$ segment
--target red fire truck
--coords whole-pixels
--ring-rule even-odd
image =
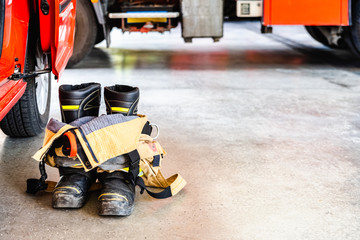
[[[321,43],[333,48],[348,48],[360,57],[360,0],[198,0],[38,0],[0,0],[0,127],[7,135],[20,137],[37,135],[43,129],[48,118],[49,110],[51,70],[55,77],[60,76],[69,59],[70,66],[76,64],[86,56],[95,44],[105,39],[109,47],[111,29],[115,27],[119,28],[124,32],[161,32],[168,31],[181,23],[182,36],[186,42],[191,42],[193,38],[205,37],[213,38],[217,42],[223,35],[223,25],[224,17],[259,17],[261,23],[261,33],[272,33],[272,25],[304,25],[311,36]],[[76,10],[76,23],[75,42],[73,41]]]
[[[33,136],[42,132],[49,117],[51,72],[58,78],[63,71],[73,51],[75,24],[76,0],[0,0],[0,122],[0,126],[4,133],[10,136],[17,137]]]
[[[223,36],[223,19],[236,17],[243,19],[250,17],[258,17],[263,25],[259,30],[263,33],[272,33],[272,25],[304,25],[309,33],[314,39],[331,48],[338,48],[349,49],[360,56],[360,0],[354,0],[233,0],[90,0],[78,0],[77,25],[75,38],[74,53],[69,62],[69,66],[73,66],[84,58],[90,51],[94,45],[105,39],[108,46],[110,42],[110,30],[115,27],[120,29],[124,32],[161,32],[168,31],[181,23],[182,33],[185,42],[191,42],[192,38],[201,37],[209,37],[217,41]]]

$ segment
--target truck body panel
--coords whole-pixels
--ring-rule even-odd
[[[322,26],[320,25],[329,26],[331,25],[336,26],[348,26],[350,22],[349,13],[349,0],[304,0],[300,1],[296,0],[264,0],[263,24],[267,26],[274,25],[305,25]]]
[[[1,82],[0,89],[0,122],[5,116],[21,97],[24,93],[27,85],[23,80],[16,81],[8,80],[10,79],[6,79]]]
[[[0,60],[0,81],[4,80],[10,76],[14,73],[15,65],[19,65],[18,66],[21,72],[23,68],[25,61],[26,48],[27,40],[27,36],[29,21],[30,14],[29,13],[29,1],[25,0],[11,1],[13,0],[5,0],[5,6],[4,10],[5,14],[4,19],[3,26],[2,50]]]
[[[52,71],[56,76],[60,77],[66,66],[68,61],[71,56],[73,49],[75,30],[75,22],[76,4],[76,0],[54,0],[51,6],[53,17],[51,27],[51,31],[54,37],[51,43],[52,67]]]
[[[221,38],[223,35],[223,10],[224,0],[181,0],[182,27],[182,34],[183,38],[204,37]]]

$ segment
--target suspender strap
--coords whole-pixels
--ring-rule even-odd
[[[176,195],[179,191],[183,189],[186,184],[186,181],[178,174],[176,174],[171,177],[165,180],[167,181],[168,186],[161,191],[159,192],[153,192],[147,189],[147,187],[144,182],[144,180],[140,177],[137,178],[136,183],[141,189],[141,195],[145,189],[149,195],[153,197],[158,199],[162,199],[170,197]],[[160,172],[157,174],[161,174]]]
[[[136,185],[137,185],[141,188],[141,192],[142,194],[145,189],[149,195],[155,198],[160,199],[164,199],[173,196],[171,192],[171,187],[169,186],[162,191],[160,192],[152,192],[148,190],[142,178],[140,176],[136,181]]]
[[[69,132],[65,132],[64,135],[65,136],[67,137],[67,141],[65,141],[69,146],[68,145],[69,150],[67,149],[66,149],[69,153],[69,157],[76,157],[77,153],[77,143],[75,133],[72,131],[67,131]]]
[[[149,121],[147,121],[143,128],[142,133],[143,134],[149,135],[150,137],[152,130],[152,126],[151,126]]]
[[[47,176],[45,168],[45,162],[43,159],[39,164],[39,168],[41,175],[40,179],[27,179],[27,188],[26,192],[31,194],[35,194],[40,191],[47,189],[48,185],[45,181],[47,178]]]
[[[128,174],[129,178],[128,180],[133,183],[135,184],[135,181],[139,173],[139,168],[140,156],[137,150],[136,149],[128,153],[128,156],[130,160],[129,165],[129,170]]]

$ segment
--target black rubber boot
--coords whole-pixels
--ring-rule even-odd
[[[126,173],[119,171],[111,173],[106,172],[98,173],[98,178],[102,184],[102,188],[100,194],[98,198],[99,208],[99,215],[106,216],[130,216],[134,209],[135,191],[135,185],[127,182],[125,178]]]
[[[84,83],[86,84],[72,85],[61,85],[59,88],[59,97],[60,105],[62,116],[62,122],[69,123],[79,118],[86,116],[98,116],[101,96],[101,88],[100,84],[96,83]]]
[[[118,113],[122,114],[126,116],[135,115],[137,114],[139,98],[140,93],[138,88],[125,85],[115,85],[113,86],[104,87],[104,97],[106,105],[107,114],[113,114]]]
[[[63,85],[59,87],[59,97],[62,116],[62,121],[68,123],[85,116],[98,116],[101,96],[101,91],[100,84],[96,83],[84,83],[86,84],[74,85]],[[60,167],[59,169],[60,179],[53,192],[52,204],[54,208],[81,208],[85,202],[88,190],[95,181],[96,179],[96,169],[89,172],[85,172],[84,169],[65,167]]]
[[[61,177],[59,181],[54,190],[52,198],[53,208],[81,208],[84,204],[87,197],[87,193],[89,189],[92,184],[96,179],[96,171],[85,172],[84,169],[68,168],[60,167],[59,172]]]
[[[99,215],[122,216],[128,216],[133,212],[135,195],[135,185],[130,183],[125,180],[126,173],[119,171],[111,173],[105,172],[99,174],[99,179],[103,186],[99,198]],[[115,85],[115,86],[104,87],[104,97],[108,114],[121,114],[126,116],[135,115],[137,114],[137,108],[140,94],[138,88],[124,85]]]

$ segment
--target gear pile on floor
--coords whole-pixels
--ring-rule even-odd
[[[88,83],[77,85],[62,85],[59,89],[59,95],[62,118],[62,122],[51,119],[46,128],[43,147],[32,157],[40,162],[41,179],[27,179],[27,192],[34,194],[49,187],[45,170],[45,164],[59,168],[60,179],[53,191],[52,202],[53,208],[80,208],[85,204],[90,188],[97,181],[102,184],[98,199],[99,215],[109,216],[128,216],[133,212],[135,199],[135,185],[140,186],[142,194],[145,189],[153,198],[165,198],[176,195],[187,183],[178,173],[165,180],[160,170],[162,160],[166,153],[159,143],[151,135],[153,126],[144,115],[137,115],[137,107],[139,99],[139,89],[131,86],[117,85],[103,88],[107,114],[98,117],[101,95],[101,86],[97,83]],[[149,190],[148,187],[153,187],[161,189],[155,192]]]

